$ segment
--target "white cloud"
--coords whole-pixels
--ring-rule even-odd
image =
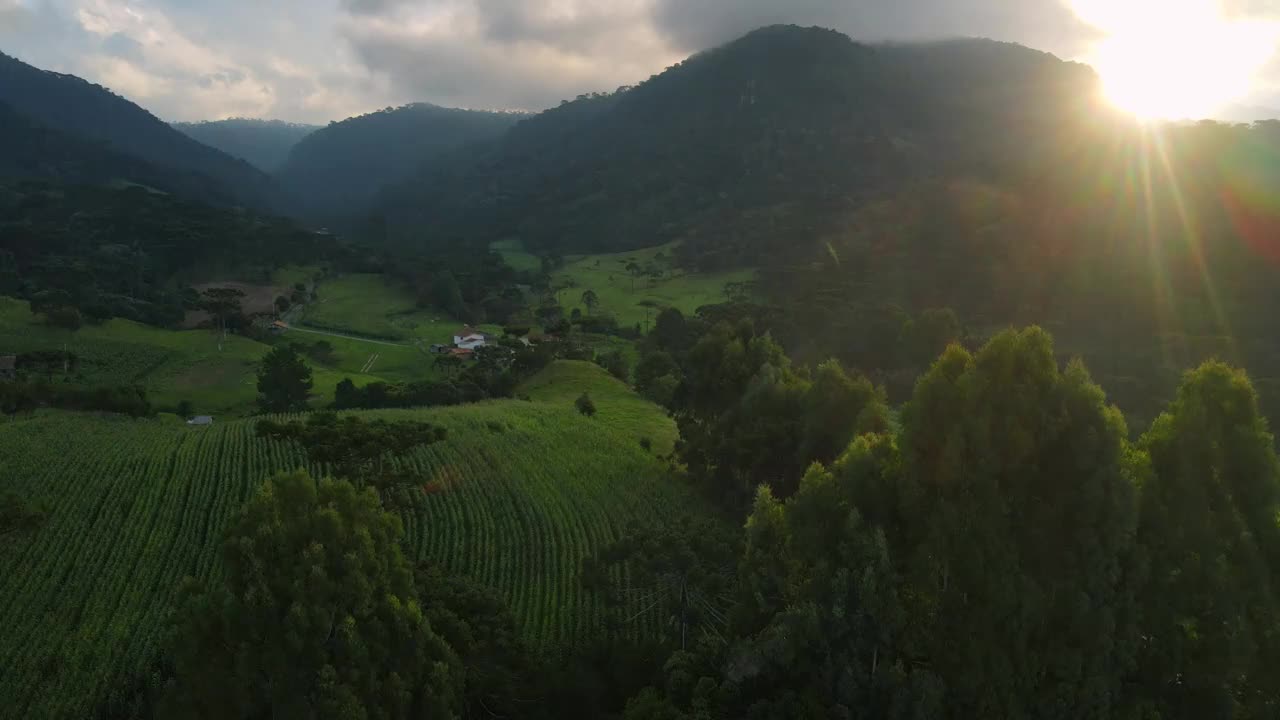
[[[1068,11],[1066,0],[501,0],[114,0],[0,0],[0,35],[6,50],[41,67],[78,74],[111,87],[168,119],[198,119],[248,114],[316,123],[413,101],[470,107],[538,109],[579,94],[639,82],[693,52],[724,42],[761,25],[779,22],[830,26],[862,41],[979,35],[1020,42],[1070,58],[1082,57],[1095,34]],[[1280,0],[1222,0],[1231,13],[1280,17]],[[1259,80],[1263,88],[1280,84],[1279,67]]]

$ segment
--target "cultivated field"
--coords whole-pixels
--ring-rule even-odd
[[[218,573],[218,539],[229,517],[270,474],[304,465],[303,455],[285,445],[256,439],[252,419],[193,429],[173,422],[49,412],[0,424],[0,483],[44,507],[48,517],[41,529],[0,546],[0,665],[0,696],[8,699],[0,715],[15,717],[83,717],[124,680],[146,670],[159,653],[166,620],[183,576],[212,580]],[[666,445],[675,432],[662,410],[634,397],[625,387],[584,364],[557,364],[524,388],[538,401],[508,400],[438,410],[370,412],[366,416],[426,420],[448,428],[448,440],[418,450],[410,461],[433,492],[412,491],[420,507],[403,515],[410,555],[434,560],[498,588],[508,599],[528,638],[541,649],[585,637],[601,624],[601,608],[576,577],[581,560],[632,522],[659,522],[699,506],[684,488],[668,477],[664,464],[638,444],[642,435]],[[600,412],[594,419],[579,415],[571,402],[583,389],[590,391]],[[641,616],[641,627],[655,628],[660,618]]]

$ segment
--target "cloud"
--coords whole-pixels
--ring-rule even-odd
[[[19,0],[0,0],[0,35],[25,29],[31,18],[31,11]]]
[[[876,0],[790,0],[784,3],[771,0],[656,0],[654,15],[657,26],[681,49],[691,52],[721,44],[760,26],[781,23],[830,27],[863,42],[890,40],[923,40],[971,36],[1018,42],[1069,56],[1077,52],[1093,33],[1058,0],[896,0],[887,3]]]
[[[4,50],[41,67],[75,74],[109,86],[167,119],[205,119],[244,114],[318,123],[417,100],[473,108],[541,109],[586,92],[634,84],[693,53],[728,41],[762,25],[783,23],[832,27],[860,41],[979,36],[1019,42],[1075,60],[1086,56],[1099,31],[1078,20],[1065,0],[269,0],[0,0],[0,37]],[[1233,17],[1280,19],[1280,0],[1220,0]],[[1259,80],[1269,90],[1280,85],[1280,68]],[[1157,0],[1095,0],[1109,4]]]
[[[352,45],[358,58],[371,70],[386,78],[393,88],[406,95],[446,105],[477,108],[540,109],[587,91],[608,90],[643,78],[680,58],[652,24],[650,0],[615,0],[607,4],[585,0],[440,0],[425,3],[385,2],[386,12],[372,15],[362,0],[362,13],[350,13],[341,25],[342,36]]]

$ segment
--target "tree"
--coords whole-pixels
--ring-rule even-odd
[[[1258,410],[1257,397],[1245,373],[1213,361],[1186,375],[1174,401],[1142,438],[1140,445],[1150,456],[1150,471],[1144,482],[1138,538],[1150,571],[1142,599],[1144,640],[1139,664],[1143,694],[1162,718],[1240,717],[1245,718],[1275,717],[1280,705],[1280,633],[1280,478],[1274,440]]]
[[[285,345],[274,348],[263,358],[258,373],[258,405],[262,411],[272,413],[285,413],[305,410],[308,406],[308,397],[313,384],[311,370],[292,346]]]
[[[432,630],[417,599],[411,569],[400,550],[401,524],[395,515],[383,511],[373,490],[358,491],[347,481],[313,480],[304,471],[274,477],[233,519],[222,548],[223,579],[218,587],[206,588],[189,579],[175,620],[172,647],[176,678],[163,703],[163,717],[387,718],[454,717],[462,687],[460,663],[451,648]]]
[[[448,435],[445,429],[428,423],[407,421],[391,422],[380,419],[369,421],[353,416],[339,417],[330,413],[318,413],[308,417],[306,423],[295,421],[280,424],[266,419],[257,423],[256,432],[258,436],[286,442],[296,442],[306,453],[310,462],[330,466],[337,476],[361,486],[371,485],[381,490],[397,485],[419,484],[415,470],[402,468],[387,460],[401,457],[416,448],[441,441]]]
[[[1000,333],[974,356],[952,344],[919,382],[902,415],[901,457],[875,468],[857,457],[844,461],[847,470],[867,479],[854,482],[858,509],[869,524],[885,533],[889,557],[904,585],[899,591],[921,644],[907,650],[929,659],[930,668],[947,686],[947,703],[958,717],[1022,716],[1044,707],[1047,698],[1053,698],[1053,717],[1103,716],[1120,713],[1125,674],[1136,649],[1135,601],[1136,459],[1126,448],[1124,420],[1078,361],[1059,371],[1050,336],[1038,328]]]
[[[415,583],[425,617],[431,628],[455,651],[466,671],[465,693],[462,700],[463,716],[471,718],[528,716],[530,710],[540,705],[542,689],[538,684],[537,665],[533,653],[526,644],[512,611],[496,591],[466,578],[447,574],[435,565],[421,564],[415,572]]]
[[[361,404],[361,393],[353,381],[349,378],[345,378],[335,386],[334,405],[335,409],[347,409],[359,407]]]
[[[596,407],[588,393],[584,391],[575,401],[575,406],[580,413],[588,417],[593,417],[596,413]]]
[[[174,412],[180,417],[186,419],[192,417],[194,414],[194,407],[191,401],[186,399],[179,401]]]
[[[594,315],[596,309],[599,305],[600,301],[596,292],[591,289],[586,289],[581,296],[581,301],[586,307],[589,315]]]
[[[217,323],[221,336],[225,337],[229,321],[233,318],[237,318],[242,314],[241,301],[245,296],[244,292],[235,288],[224,288],[214,287],[206,289],[201,293],[202,297],[201,308],[214,317]]]
[[[621,351],[615,351],[601,355],[596,358],[597,363],[614,377],[625,382],[627,381],[630,371],[626,358]]]
[[[650,527],[631,526],[622,537],[583,563],[583,579],[588,587],[601,594],[609,605],[619,612],[626,612],[632,606],[629,601],[639,600],[651,612],[663,619],[662,625],[675,628],[672,638],[682,650],[688,647],[693,630],[700,629],[703,634],[722,638],[727,625],[727,599],[733,586],[732,570],[735,550],[731,537],[715,521],[685,516],[666,526]],[[618,624],[640,620],[636,615],[617,617]],[[627,567],[626,584],[618,584],[615,578],[624,576],[616,571]]]

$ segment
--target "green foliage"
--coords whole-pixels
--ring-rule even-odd
[[[233,512],[273,474],[305,467],[315,478],[332,471],[309,461],[301,446],[256,437],[256,421],[226,420],[197,431],[177,422],[46,411],[20,421],[0,424],[0,487],[16,492],[32,507],[47,509],[45,523],[35,532],[12,535],[0,551],[0,602],[7,610],[0,631],[0,696],[14,717],[84,717],[108,696],[129,690],[132,678],[151,678],[182,576],[190,575],[207,584],[219,582],[219,539]],[[612,612],[579,582],[580,561],[618,537],[631,524],[657,523],[704,506],[680,483],[671,480],[664,462],[639,448],[638,437],[651,436],[660,453],[670,449],[675,427],[665,414],[590,363],[557,363],[525,385],[535,401],[501,401],[425,411],[392,410],[354,414],[366,420],[426,422],[449,430],[445,440],[416,448],[393,464],[424,481],[421,488],[398,486],[390,491],[405,527],[404,547],[411,561],[427,560],[495,589],[511,608],[522,639],[538,652],[583,645],[602,631]],[[617,653],[603,652],[595,660],[613,688],[631,687],[614,681],[630,672]],[[636,637],[653,638],[663,629],[663,618],[643,613],[630,626]],[[601,411],[594,420],[580,416],[571,401],[586,386]],[[490,422],[507,428],[501,435],[489,431]]]
[[[258,405],[265,412],[284,413],[307,409],[309,393],[313,385],[311,370],[297,353],[292,346],[285,345],[274,348],[263,358],[258,373],[257,387],[259,392]]]
[[[596,406],[587,392],[583,392],[575,401],[575,406],[579,413],[588,417],[593,417],[597,411]]]
[[[1139,658],[1144,697],[1163,718],[1230,717],[1271,718],[1280,706],[1280,695],[1274,681],[1280,671],[1280,588],[1280,465],[1276,457],[1274,440],[1258,410],[1257,398],[1245,374],[1215,361],[1187,374],[1174,402],[1142,438],[1141,446],[1151,460],[1143,485],[1138,539],[1143,550],[1149,575],[1142,598],[1144,639]]]
[[[465,691],[462,700],[462,717],[518,717],[541,705],[537,701],[545,690],[537,685],[537,666],[533,653],[520,633],[516,619],[499,594],[492,589],[468,579],[446,574],[439,567],[427,564],[419,567],[415,573],[415,582],[425,618],[430,626],[455,652],[466,672]]]
[[[820,366],[816,383],[792,370],[780,347],[767,335],[758,335],[748,320],[735,325],[720,323],[694,345],[683,365],[683,379],[671,402],[681,434],[676,450],[694,478],[730,507],[743,507],[759,483],[769,483],[783,496],[790,495],[801,472],[811,461],[834,458],[858,432],[879,431],[888,426],[884,395],[863,378],[851,379],[836,362]],[[659,355],[641,365],[645,376],[662,371],[666,360]],[[664,391],[660,380],[647,382],[644,387],[654,396]]]
[[[615,351],[597,356],[596,363],[609,372],[609,374],[618,379],[625,382],[629,379],[630,373],[630,369],[625,355],[620,351]]]
[[[60,155],[59,162],[31,168],[39,170],[36,174],[86,183],[121,181],[137,183],[223,205],[237,205],[266,210],[276,200],[269,177],[246,164],[190,138],[165,124],[151,113],[107,89],[74,76],[42,70],[0,53],[0,104],[4,104],[49,135],[42,136],[41,150]],[[0,157],[28,152],[29,135],[0,133],[5,142]],[[68,172],[49,172],[60,165]]]
[[[519,114],[450,109],[419,103],[382,110],[332,123],[305,136],[294,146],[277,174],[279,182],[294,195],[298,212],[314,217],[329,218],[360,215],[369,209],[381,188],[407,179],[438,154],[497,137],[523,117]]]
[[[379,419],[367,421],[355,416],[339,417],[327,414],[312,414],[305,423],[296,421],[283,423],[267,420],[259,421],[255,430],[259,437],[299,444],[313,464],[331,468],[336,475],[359,486],[368,485],[383,490],[395,484],[422,484],[422,478],[396,470],[394,461],[405,456],[414,449],[444,440],[448,432],[443,428],[420,422],[389,422]]]
[[[383,511],[373,490],[358,491],[346,481],[314,480],[303,471],[274,477],[231,523],[223,547],[224,580],[220,587],[190,589],[175,618],[176,632],[173,649],[177,681],[166,697],[166,716],[196,717],[373,718],[453,717],[461,692],[463,672],[456,655],[432,628],[416,598],[412,572],[400,549],[400,519]]]

